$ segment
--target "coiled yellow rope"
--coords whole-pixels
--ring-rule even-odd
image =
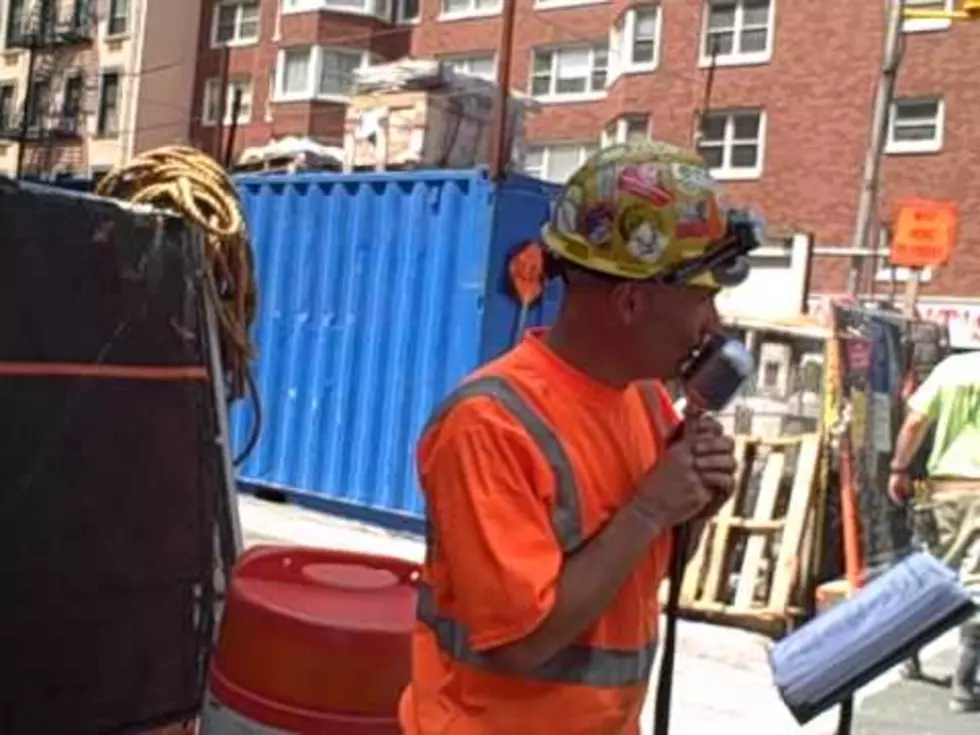
[[[225,368],[231,380],[231,399],[242,396],[248,377],[248,362],[255,356],[249,333],[257,309],[257,290],[253,272],[253,255],[236,186],[221,166],[211,157],[193,148],[177,145],[158,148],[139,155],[126,165],[116,167],[105,176],[96,189],[97,194],[174,211],[200,227],[205,234],[208,282],[222,329],[222,354]]]

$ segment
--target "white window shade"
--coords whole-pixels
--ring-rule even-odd
[[[593,144],[582,144],[567,143],[563,144],[539,145],[529,146],[525,157],[524,172],[532,176],[557,183],[563,183],[597,150],[597,146]]]
[[[284,98],[291,97],[301,97],[309,94],[311,85],[312,55],[312,48],[286,50],[282,52],[280,73],[281,79],[277,96]]]

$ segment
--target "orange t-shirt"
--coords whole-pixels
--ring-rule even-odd
[[[511,413],[492,398],[479,396],[464,399],[425,433],[419,447],[418,464],[434,539],[423,572],[423,580],[431,587],[439,614],[453,618],[467,628],[469,649],[480,652],[527,637],[546,617],[553,605],[564,556],[549,515],[555,499],[555,476],[536,443]],[[630,735],[636,733],[647,685],[606,687],[535,680],[497,673],[461,662],[441,650],[432,629],[419,622],[413,636],[413,681],[402,698],[399,717],[407,735]],[[533,331],[519,346],[477,372],[473,377],[502,376],[558,436],[576,474],[583,535],[588,539],[628,500],[641,476],[654,464],[659,444],[646,403],[637,387],[615,390],[573,369],[546,346],[541,329]],[[671,540],[668,533],[653,541],[649,558],[635,569],[609,610],[577,642],[604,648],[634,650],[656,639],[659,614],[658,589],[668,567]],[[665,421],[678,420],[662,386],[658,396]]]

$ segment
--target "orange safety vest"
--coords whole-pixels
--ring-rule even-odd
[[[419,591],[415,653],[415,682],[402,701],[402,718],[408,734],[494,734],[506,726],[508,735],[540,732],[543,717],[565,719],[568,724],[554,725],[557,733],[634,734],[656,653],[659,605],[656,593],[667,570],[671,550],[669,533],[655,540],[649,561],[636,570],[610,610],[583,636],[533,671],[520,678],[496,672],[488,659],[470,645],[470,631],[452,614],[450,602],[441,606],[433,585],[434,569],[442,550],[434,523],[427,523],[427,565]],[[550,423],[509,377],[493,373],[491,366],[449,395],[423,429],[423,439],[462,403],[474,399],[489,399],[527,434],[551,471],[555,493],[550,508],[550,526],[564,556],[574,554],[600,528],[593,500],[583,495],[575,464],[566,449],[567,438],[560,439]],[[512,699],[515,720],[503,723],[492,714],[446,715],[441,725],[430,728],[422,700],[436,696],[425,680],[444,683],[458,673],[461,683],[458,687],[447,686],[446,691],[464,689],[460,709],[493,710],[497,694]],[[668,432],[664,412],[672,410],[669,397],[660,384],[645,384],[640,387],[655,459]],[[617,645],[609,645],[609,637],[618,638]],[[432,707],[443,713],[447,706]]]

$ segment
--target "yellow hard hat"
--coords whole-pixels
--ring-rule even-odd
[[[569,179],[557,198],[551,219],[542,230],[542,241],[553,253],[586,269],[628,279],[648,279],[677,268],[690,261],[703,259],[712,247],[725,238],[729,225],[729,213],[720,197],[717,184],[702,160],[695,152],[662,142],[645,141],[610,146],[594,154]],[[686,281],[687,285],[714,288],[728,287],[744,280],[749,269],[742,258],[738,274],[722,269],[706,269]]]

